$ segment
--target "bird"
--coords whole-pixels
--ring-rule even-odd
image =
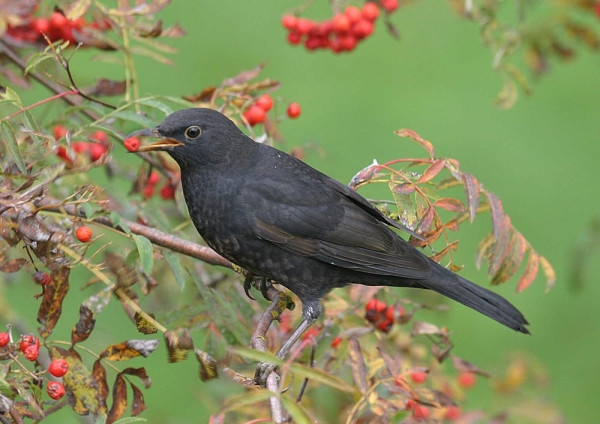
[[[503,297],[464,278],[437,263],[402,238],[394,229],[398,229],[418,237],[413,231],[386,216],[356,191],[281,150],[253,140],[225,115],[211,108],[190,108],[173,112],[154,128],[141,129],[126,136],[146,136],[160,138],[157,142],[140,147],[138,151],[166,151],[180,166],[183,193],[192,222],[205,242],[220,255],[254,275],[281,284],[295,294],[302,303],[303,321],[277,354],[281,358],[322,313],[321,299],[333,289],[351,284],[416,288],[432,290],[466,306],[518,332],[529,334],[527,321],[521,312]]]

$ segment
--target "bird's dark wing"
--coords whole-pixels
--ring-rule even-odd
[[[341,267],[371,274],[418,279],[426,277],[430,271],[430,265],[427,259],[385,225],[387,221],[371,210],[367,201],[358,195],[348,195],[329,178],[319,173],[309,175],[291,172],[286,178],[269,178],[246,183],[242,192],[242,204],[247,206],[245,213],[249,214],[256,235],[291,253],[313,258]]]

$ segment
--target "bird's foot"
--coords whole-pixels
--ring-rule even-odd
[[[254,275],[249,273],[250,274],[247,274],[244,280],[243,286],[245,293],[251,300],[256,300],[250,295],[249,291],[255,278],[255,276]]]
[[[258,364],[255,373],[254,380],[255,384],[262,387],[266,387],[267,379],[269,375],[274,371],[277,375],[277,380],[278,382],[280,377],[279,374],[279,367],[273,364],[262,362]]]
[[[244,281],[243,286],[245,293],[250,299],[255,300],[250,294],[249,290],[253,286],[260,291],[263,296],[266,300],[271,301],[271,300],[268,294],[268,290],[273,284],[264,277],[257,277],[253,274],[247,274]]]

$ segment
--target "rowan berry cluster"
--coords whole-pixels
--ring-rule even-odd
[[[155,188],[161,180],[161,177],[159,173],[155,171],[152,171],[149,176],[145,187],[143,193],[145,198],[151,198],[155,193]],[[159,193],[162,198],[166,200],[174,199],[175,195],[175,186],[171,182],[167,181],[167,183],[160,189]]]
[[[103,131],[99,130],[90,135],[88,139],[95,140],[92,142],[76,141],[71,144],[70,149],[63,146],[59,146],[55,154],[70,165],[73,165],[78,157],[85,155],[90,161],[94,162],[100,159],[107,152],[109,145],[108,135]],[[56,140],[60,140],[61,138],[65,137],[68,131],[67,128],[62,125],[56,125],[53,129],[53,134]]]
[[[36,17],[30,16],[25,18],[25,22],[16,26],[10,24],[7,28],[6,33],[13,38],[22,42],[31,43],[42,41],[44,34],[53,42],[60,40],[68,41],[72,44],[76,43],[76,33],[81,31],[85,28],[91,28],[97,30],[105,30],[110,28],[110,22],[106,21],[88,23],[83,17],[74,20],[70,20],[60,12],[56,11],[48,17]]]
[[[247,121],[250,127],[265,121],[268,111],[270,111],[274,104],[274,102],[270,95],[265,94],[260,97],[250,106],[246,110],[243,114],[243,118]],[[299,104],[294,102],[289,105],[286,112],[289,118],[294,119],[300,115],[301,111]]]
[[[389,306],[382,302],[376,299],[370,299],[365,306],[366,313],[365,318],[381,331],[388,333],[391,329],[395,320],[395,312],[393,306]],[[404,308],[400,307],[399,315],[402,316],[405,314]]]
[[[287,39],[290,44],[295,45],[303,44],[308,50],[329,49],[336,53],[354,50],[358,43],[365,39],[373,33],[375,28],[375,22],[380,14],[380,9],[378,4],[374,2],[367,2],[360,8],[353,6],[348,6],[343,13],[336,14],[332,19],[319,22],[289,14],[282,17],[282,24],[288,31]],[[383,0],[379,2],[386,13],[391,13],[397,9],[399,5],[398,0]]]
[[[11,343],[11,335],[7,332],[0,332],[0,350],[14,354],[19,350],[28,361],[37,361],[39,355],[40,343],[38,338],[30,334],[22,336],[19,343]],[[47,371],[53,376],[59,378],[64,376],[69,371],[69,364],[63,359],[55,359],[50,364]],[[65,389],[62,383],[58,381],[49,381],[46,388],[47,394],[53,399],[57,400],[63,397],[65,393]]]

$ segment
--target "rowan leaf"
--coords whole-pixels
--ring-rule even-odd
[[[356,337],[352,337],[349,339],[350,357],[350,362],[355,383],[361,394],[366,394],[369,389],[369,385],[367,381],[367,372],[365,363],[365,359],[362,352],[358,341]]]
[[[71,2],[65,11],[65,15],[70,21],[74,21],[82,17],[88,10],[91,4],[91,0],[76,0]]]
[[[502,204],[497,195],[491,192],[486,193],[486,194],[490,208],[491,214],[494,240],[497,240],[499,238],[500,234],[504,227],[504,219],[505,215],[504,213]]]
[[[27,170],[14,131],[11,125],[6,121],[2,121],[0,124],[1,133],[7,147],[7,150],[11,158],[15,163],[22,174],[27,175]]]
[[[140,356],[147,357],[155,350],[158,345],[158,340],[154,339],[152,340],[130,340],[117,344],[110,345],[100,354],[100,358],[111,361],[121,361]]]
[[[417,182],[418,184],[427,182],[434,178],[444,167],[446,161],[442,159],[438,159],[433,162],[428,168],[426,168],[422,175]]]
[[[79,320],[73,329],[71,339],[73,345],[82,342],[86,340],[94,329],[95,322],[92,311],[85,305],[81,305],[79,309]]]
[[[459,200],[454,198],[441,198],[434,202],[434,206],[453,212],[464,212],[465,208],[464,204]]]
[[[178,256],[175,254],[168,252],[163,252],[164,256],[168,263],[175,278],[175,280],[180,290],[183,290],[185,286],[185,273]]]
[[[477,269],[480,269],[484,259],[489,260],[491,254],[491,250],[494,243],[493,233],[490,232],[481,240],[477,248],[476,261],[476,265]]]
[[[431,227],[434,217],[435,209],[430,205],[425,211],[421,217],[414,231],[420,234],[427,233]]]
[[[537,275],[539,266],[539,256],[532,248],[529,253],[529,257],[524,271],[518,283],[517,287],[517,291],[520,292],[524,290],[531,285],[531,284],[535,279]]]
[[[132,383],[129,383],[133,391],[133,398],[131,408],[131,416],[137,416],[143,412],[147,408],[144,399],[142,391],[138,387]]]
[[[490,377],[490,374],[480,369],[474,364],[456,356],[452,354],[451,356],[453,365],[457,371],[462,372],[468,372],[477,374],[486,377]]]
[[[217,362],[212,356],[205,352],[198,349],[195,350],[197,360],[200,365],[200,369],[199,374],[202,381],[206,381],[211,379],[218,378],[218,373]]]
[[[174,331],[168,331],[164,334],[167,346],[169,357],[168,361],[172,363],[176,362],[180,362],[184,360],[189,352],[194,348],[192,339],[187,328],[182,329],[184,330]]]
[[[106,419],[106,424],[112,424],[123,415],[127,407],[127,386],[125,380],[120,372],[116,377],[112,390],[113,403],[109,412]]]
[[[1,263],[0,266],[0,271],[6,273],[12,273],[17,272],[28,262],[27,259],[21,258],[17,258],[15,259],[7,260]]]
[[[140,235],[132,234],[141,262],[142,268],[146,274],[150,275],[154,264],[153,249],[152,244],[149,239],[145,237]]]
[[[402,183],[395,185],[392,189],[393,193],[404,194],[410,194],[414,192],[417,186],[413,183]]]
[[[552,289],[556,281],[556,274],[552,266],[546,258],[540,255],[539,260],[547,280],[546,287],[546,292]]]
[[[94,363],[92,372],[92,376],[98,388],[97,399],[100,405],[100,412],[106,413],[107,409],[107,401],[109,393],[109,390],[107,382],[106,371],[99,358]]]
[[[431,158],[435,156],[434,152],[434,148],[432,144],[428,141],[423,139],[420,135],[413,131],[408,129],[396,130],[396,134],[402,137],[409,138],[413,140],[425,148],[428,152]]]
[[[464,184],[466,194],[466,198],[467,206],[469,213],[470,222],[473,222],[475,218],[479,204],[480,187],[478,181],[472,174],[468,173],[463,173],[462,176]]]
[[[281,396],[280,399],[283,406],[293,420],[292,422],[300,424],[313,424],[314,422],[305,411],[301,404],[297,402],[291,398],[287,396]]]
[[[489,275],[491,276],[497,273],[503,263],[508,255],[512,247],[512,239],[511,237],[513,230],[511,223],[510,217],[504,214],[500,230],[498,237],[495,241],[491,253],[489,268]]]
[[[45,287],[44,294],[37,315],[37,321],[42,325],[38,329],[40,336],[45,339],[49,336],[60,317],[62,312],[62,303],[69,289],[69,276],[70,270],[66,266],[52,271],[50,277],[50,281]]]
[[[522,263],[527,247],[527,243],[522,234],[517,231],[513,231],[513,240],[511,241],[512,249],[510,253],[502,263],[498,270],[494,275],[491,284],[495,285],[503,283],[509,280],[516,272]]]

